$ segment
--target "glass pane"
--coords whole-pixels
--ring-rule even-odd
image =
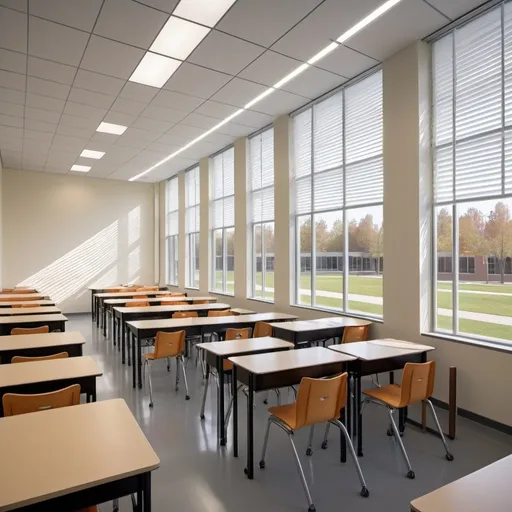
[[[171,254],[172,262],[171,268],[173,269],[172,276],[172,284],[177,285],[178,285],[178,250],[179,252],[178,243],[178,236],[174,236],[173,239],[173,245]]]
[[[453,305],[452,262],[452,220],[451,207],[437,207],[436,212],[437,240],[436,254],[437,262],[437,317],[436,321],[438,330],[453,332]]]
[[[194,281],[193,285],[195,288],[199,288],[199,266],[200,244],[200,237],[199,233],[193,233],[194,241]]]
[[[298,304],[307,305],[311,305],[311,259],[312,239],[311,216],[297,217],[297,231],[299,250],[299,255],[297,263],[298,296],[297,298]]]
[[[223,248],[223,233],[222,229],[213,231],[214,260],[214,277],[213,288],[214,290],[223,291],[223,269],[224,265]]]
[[[315,306],[332,309],[342,309],[343,305],[343,272],[342,268],[343,256],[343,216],[342,211],[337,211],[315,215],[315,253],[316,263],[315,282],[316,286],[314,291],[315,297]]]
[[[263,229],[264,258],[263,262],[265,273],[264,299],[274,301],[274,223],[265,223]]]
[[[254,253],[253,268],[254,273],[253,294],[254,298],[263,298],[263,289],[262,285],[263,275],[263,267],[264,263],[262,259],[263,258],[262,247],[262,224],[258,224],[253,226],[253,249]]]
[[[354,312],[382,316],[383,312],[383,306],[382,281],[384,260],[383,255],[383,206],[376,206],[351,210],[347,211],[349,250],[349,285],[348,310]]]
[[[459,330],[461,334],[504,339],[512,343],[512,270],[511,266],[512,256],[512,198],[497,200],[465,203],[458,206],[460,264],[459,269]]]
[[[225,292],[234,294],[234,277],[235,255],[234,245],[235,241],[235,228],[225,229],[226,256],[226,275]]]

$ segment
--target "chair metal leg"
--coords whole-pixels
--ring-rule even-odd
[[[393,409],[387,407],[390,421],[395,437],[399,445],[405,460],[408,470],[407,474],[407,478],[414,479],[415,475],[412,469],[408,456],[401,438],[396,424],[393,417]]]
[[[307,483],[299,457],[292,437],[293,433],[289,431],[288,436],[294,455],[297,468],[303,487],[308,503],[309,509],[308,507],[308,512],[315,512],[316,510],[314,505],[312,499]]]
[[[153,391],[152,387],[151,368],[151,364],[148,359],[147,362],[148,378],[149,384],[150,398],[150,402],[149,406],[152,407],[153,407],[154,403],[153,402]]]
[[[356,467],[357,472],[359,477],[360,483],[362,487],[360,492],[361,496],[365,497],[369,497],[369,491],[366,484],[362,470],[352,442],[349,436],[346,428],[343,423],[338,420],[334,420],[330,422],[337,426],[343,433],[348,444],[351,455]]]
[[[453,455],[450,453],[447,444],[444,434],[442,430],[436,413],[434,407],[432,403],[428,398],[426,401],[429,405],[438,431],[445,449],[446,455],[445,455],[447,460],[449,461],[453,461],[454,459]]]
[[[233,396],[231,396],[228,406],[228,409],[225,416],[225,424],[226,426],[229,422],[230,416],[232,411],[233,403]],[[237,386],[237,393],[242,387],[243,389],[243,384],[241,384]],[[230,392],[232,395],[232,387],[231,385],[229,386]]]
[[[204,387],[204,391],[201,408],[200,416],[201,420],[205,418],[204,411],[205,413],[205,407],[210,377],[210,372],[207,372],[205,385]]]
[[[180,358],[176,357],[176,376],[175,391],[178,391],[179,387],[179,359]]]
[[[267,390],[265,394],[265,397],[263,401],[264,404],[268,404],[269,392],[269,390]]]
[[[308,446],[306,451],[306,455],[309,456],[311,456],[313,452],[312,448],[312,444],[313,442],[315,425],[311,425],[310,428],[309,435]]]
[[[328,436],[330,427],[330,423],[327,423],[321,448],[325,450],[326,448],[327,450],[328,442]]]
[[[113,500],[113,512],[118,512],[119,510],[119,499],[117,498]]]
[[[171,362],[170,358],[167,358],[167,371],[170,372],[171,370]]]
[[[183,374],[184,381],[186,392],[186,397],[185,395],[186,400],[190,400],[188,385],[185,367],[183,356],[180,356],[181,365]]]
[[[271,418],[270,416],[267,422],[267,425],[264,438],[264,442],[263,444],[261,458],[259,464],[260,468],[265,468],[265,458],[268,441],[270,430],[271,425],[272,423]]]
[[[279,389],[276,389],[274,390],[276,394],[277,404],[279,407],[281,404],[281,394]]]

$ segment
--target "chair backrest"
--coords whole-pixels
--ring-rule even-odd
[[[141,287],[137,288],[137,291],[158,291],[159,289],[159,287],[157,286],[143,286],[145,287]]]
[[[339,418],[341,409],[345,407],[347,388],[347,372],[335,377],[327,379],[321,379],[303,378],[300,384],[296,404],[296,427],[297,429],[303,426],[322,423]]]
[[[132,299],[136,299],[139,300],[143,299],[147,299],[150,298],[146,295],[138,295],[136,296],[132,296]]]
[[[172,332],[157,332],[155,342],[155,359],[170,357],[175,357],[181,355],[185,349],[185,330]]]
[[[364,341],[368,340],[368,325],[364,326],[348,326],[344,327],[343,332],[341,343],[348,343]]]
[[[11,293],[15,290],[11,288],[3,288],[1,291],[1,293]]]
[[[406,363],[402,376],[400,404],[399,407],[403,407],[420,402],[431,397],[433,392],[435,377],[435,361],[430,361],[425,363]]]
[[[28,299],[25,297],[15,295],[17,294],[12,294],[12,296],[10,296],[8,300],[9,302],[14,301],[25,301]],[[43,298],[40,296],[35,296],[30,299],[32,300],[40,300]]]
[[[229,328],[226,330],[225,339],[227,341],[231,341],[239,339],[247,339],[251,337],[251,328],[243,328],[237,329],[233,328]]]
[[[149,306],[149,302],[147,301],[139,301],[135,302],[128,302],[126,303],[126,307],[147,307]]]
[[[190,305],[189,302],[185,301],[174,301],[164,304],[167,305],[172,306],[179,305]]]
[[[10,416],[50,409],[76,405],[80,404],[80,384],[75,384],[68,387],[53,392],[38,394],[16,394],[8,393],[3,396],[3,404],[4,416]]]
[[[39,334],[42,333],[49,333],[49,327],[50,326],[47,325],[33,328],[14,328],[12,329],[10,334],[13,335]]]
[[[210,302],[207,300],[195,300],[194,299],[193,304],[207,304]]]
[[[15,356],[11,358],[11,363],[19,363],[30,362],[50,360],[68,358],[69,354],[66,352],[61,352],[55,354],[44,356],[33,357],[23,356]]]
[[[19,307],[26,308],[30,308],[43,307],[39,304],[20,304]]]
[[[273,329],[271,325],[267,323],[263,322],[257,322],[255,325],[253,336],[254,338],[261,337],[272,336],[273,332]]]
[[[182,312],[177,312],[173,313],[172,318],[194,318],[198,317],[198,313],[195,311],[180,311]]]
[[[233,316],[233,312],[230,310],[212,310],[208,311],[208,316],[211,317],[216,317]]]
[[[135,292],[137,291],[137,287],[128,287],[121,290],[123,292]]]
[[[25,294],[36,293],[36,291],[35,289],[23,288],[16,288],[12,290],[11,293],[16,294]]]
[[[104,293],[117,293],[127,291],[125,288],[110,288]]]
[[[11,307],[16,308],[20,308],[24,305],[20,304],[12,304]]]
[[[165,296],[176,297],[185,297],[185,294],[180,292],[171,292],[167,294],[165,294]]]

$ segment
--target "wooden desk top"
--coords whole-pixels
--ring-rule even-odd
[[[217,302],[217,298],[213,297],[206,296],[194,297],[181,297],[177,296],[175,297],[161,297],[157,298],[137,299],[128,298],[122,299],[108,299],[104,301],[105,304],[114,306],[131,302],[139,302],[142,300],[146,301],[150,303],[155,302],[164,302],[169,303],[171,306],[173,302],[180,301],[193,302],[196,300],[207,300],[211,302]]]
[[[230,308],[229,304],[217,303],[213,303],[211,304],[203,304],[173,305],[155,306],[133,307],[114,307],[114,310],[120,313],[126,314],[133,313],[138,314],[148,313],[170,312],[168,313],[183,311],[193,311],[216,310],[226,310]]]
[[[49,314],[60,313],[62,312],[58,307],[52,306],[46,306],[44,307],[36,307],[30,308],[26,307],[18,308],[13,307],[9,308],[0,308],[0,316],[19,315]]]
[[[241,353],[258,352],[263,352],[266,350],[274,350],[283,348],[294,349],[294,344],[277,338],[269,337],[261,337],[259,338],[253,338],[227,341],[203,343],[198,344],[195,346],[220,356],[227,357]]]
[[[25,335],[16,335],[0,336],[0,352],[5,351],[9,351],[19,349],[29,349],[43,347],[74,345],[82,345],[86,343],[81,333],[71,331],[71,332],[31,334]]]
[[[26,323],[43,322],[68,321],[67,317],[61,314],[40,314],[35,315],[21,315],[14,318],[11,316],[0,316],[0,324],[19,324]],[[45,308],[40,308],[44,311]]]
[[[0,464],[0,511],[4,512],[106,483],[157,469],[161,462],[141,430],[124,400],[116,399],[2,418],[0,422],[0,452],[7,463]]]
[[[233,357],[229,358],[234,364],[245,369],[251,373],[258,374],[263,374],[272,373],[300,368],[324,365],[325,364],[342,363],[354,360],[356,359],[348,355],[334,352],[322,347],[311,347],[302,349],[279,352]]]
[[[411,509],[415,512],[473,512],[510,510],[511,506],[510,487],[510,475],[512,471],[512,454],[498,461],[415,500],[411,501]]]
[[[274,324],[270,324],[274,327],[278,327],[289,331],[298,332],[304,332],[341,327],[367,325],[371,325],[371,321],[364,320],[350,317],[333,317],[331,318],[325,318],[313,320],[296,321]]]
[[[146,320],[127,322],[127,324],[137,329],[155,329],[181,327],[186,328],[186,327],[218,325],[231,324],[243,324],[259,322],[260,321],[267,322],[279,320],[294,320],[297,316],[281,313],[262,313],[251,315],[233,315],[225,317],[206,317],[178,319]]]
[[[35,306],[39,305],[44,306],[54,306],[55,302],[51,300],[36,300],[16,301],[12,301],[7,300],[0,302],[0,307],[12,307],[13,304],[23,305],[30,304]]]
[[[256,314],[256,312],[251,310],[240,308],[231,308],[231,311],[235,313],[237,315],[243,315],[252,314]]]
[[[385,340],[375,340],[334,345],[329,345],[329,349],[338,353],[348,354],[362,360],[369,361],[389,358],[403,356],[420,352],[435,350],[435,347],[424,345],[420,345],[397,340],[387,339]]]
[[[167,290],[159,290],[157,291],[150,291],[128,292],[106,293],[96,293],[94,297],[105,298],[113,298],[111,299],[126,297],[134,297],[144,295],[142,296],[153,295],[159,295],[171,293]]]
[[[67,379],[97,376],[101,376],[102,372],[93,358],[89,356],[83,356],[81,357],[75,357],[59,359],[0,365],[0,388],[43,382],[48,382]]]
[[[41,300],[45,299],[46,295],[38,293],[22,294],[15,294],[9,293],[11,294],[0,294],[0,301],[3,301],[12,302],[12,298],[14,297],[18,298],[18,302],[22,300]]]

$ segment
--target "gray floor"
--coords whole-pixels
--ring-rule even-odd
[[[183,387],[176,394],[173,386],[175,365],[168,374],[164,363],[154,363],[153,378],[156,405],[150,410],[147,391],[132,389],[130,368],[121,364],[119,354],[92,323],[89,315],[71,315],[66,329],[80,331],[87,340],[85,353],[94,356],[104,373],[98,384],[98,400],[120,397],[125,399],[161,460],[161,466],[153,475],[153,511],[217,512],[304,511],[307,507],[289,445],[284,433],[276,429],[270,435],[266,470],[255,469],[255,479],[249,482],[243,474],[245,459],[245,397],[240,396],[240,458],[233,458],[230,443],[222,448],[216,443],[215,396],[210,393],[204,422],[198,418],[203,389],[200,373],[192,363],[187,370],[191,400],[185,401]],[[387,423],[384,409],[369,405],[364,411],[365,455],[360,460],[371,495],[366,499],[359,496],[359,485],[354,466],[349,457],[345,465],[339,463],[337,436],[332,429],[330,448],[325,451],[320,449],[321,433],[317,428],[314,455],[306,458],[307,431],[299,431],[295,439],[317,511],[407,511],[411,500],[511,453],[512,438],[464,419],[458,419],[458,439],[450,443],[456,461],[446,462],[441,442],[435,437],[409,427],[403,439],[416,475],[416,480],[405,479],[405,466],[394,440],[386,436]],[[262,397],[257,397],[255,415],[255,457],[258,462],[267,413]],[[121,510],[131,510],[128,500],[121,500]],[[111,510],[111,506],[104,503],[101,507],[102,512]],[[440,417],[444,425],[446,419],[441,410]]]

